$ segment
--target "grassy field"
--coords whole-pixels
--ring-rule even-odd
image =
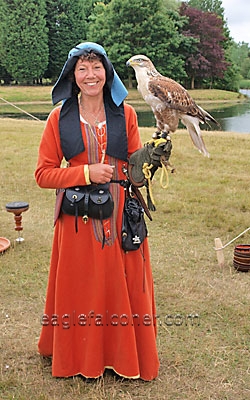
[[[26,400],[116,399],[217,400],[247,400],[250,395],[250,366],[249,345],[250,341],[249,308],[250,295],[249,286],[250,274],[235,271],[233,267],[234,244],[250,242],[249,232],[224,250],[226,264],[222,269],[218,266],[213,238],[220,237],[224,245],[250,225],[249,179],[250,135],[234,133],[210,132],[202,133],[212,158],[206,159],[195,150],[185,130],[181,130],[174,134],[171,161],[175,168],[175,173],[169,175],[169,187],[165,190],[159,187],[160,170],[156,174],[153,189],[157,210],[153,215],[153,222],[148,222],[158,317],[158,334],[157,341],[161,365],[159,377],[152,382],[117,380],[109,374],[93,382],[88,382],[80,377],[65,379],[52,379],[50,362],[37,354],[37,342],[40,331],[40,317],[43,312],[53,231],[54,191],[39,189],[34,180],[37,152],[43,128],[44,122],[22,120],[0,119],[1,157],[0,180],[1,199],[0,216],[0,235],[8,238],[12,245],[0,258],[0,399],[5,400],[15,399]],[[16,244],[17,233],[14,229],[14,217],[4,209],[7,202],[20,200],[29,202],[30,208],[22,215],[24,243]],[[140,128],[142,141],[149,140],[154,129]]]
[[[24,114],[24,112],[37,115],[38,113],[49,114],[53,107],[51,103],[51,94],[52,86],[32,86],[24,87],[16,85],[18,86],[0,86],[0,113],[14,113],[22,118]],[[216,107],[223,107],[227,104],[230,106],[232,102],[234,103],[241,102],[245,100],[244,96],[238,93],[221,90],[215,90],[190,90],[189,92],[191,95],[199,104],[204,106],[209,111],[211,104],[216,103]],[[136,111],[144,111],[150,109],[136,89],[129,89],[129,93],[126,101],[135,107]],[[6,101],[19,107],[19,109],[13,107],[13,105],[6,103]]]
[[[51,102],[51,94],[52,86],[21,86],[17,85],[15,86],[0,86],[0,97],[1,97],[11,102],[25,103],[26,102]],[[223,101],[236,101],[244,97],[240,94],[235,92],[231,92],[223,90],[212,89],[210,90],[202,90],[196,89],[194,90],[189,90],[190,93],[195,100],[200,101],[216,101],[214,100]],[[128,99],[132,101],[136,100],[137,101],[141,99],[140,95],[136,89],[129,89]]]

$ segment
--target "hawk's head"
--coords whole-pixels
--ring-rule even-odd
[[[144,55],[135,55],[128,60],[126,64],[127,67],[131,66],[132,67],[135,69],[140,68],[144,68],[151,69],[152,67],[152,63],[148,57]]]
[[[143,55],[135,55],[129,59],[126,64],[127,67],[131,66],[140,77],[142,75],[147,76],[154,76],[159,75],[152,62],[147,56]]]

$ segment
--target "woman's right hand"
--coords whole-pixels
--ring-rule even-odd
[[[108,164],[98,163],[96,164],[92,164],[88,165],[89,169],[89,176],[90,180],[92,183],[103,184],[110,182],[112,178],[114,168],[115,167]]]

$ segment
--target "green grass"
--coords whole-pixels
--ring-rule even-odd
[[[250,79],[244,79],[240,81],[240,88],[243,89],[249,89],[250,87]]]
[[[51,101],[51,94],[52,86],[16,86],[0,86],[0,113],[10,114],[14,114],[18,117],[22,118],[25,112],[33,115],[46,114],[48,115],[53,108]],[[221,90],[190,90],[189,92],[196,102],[203,106],[208,110],[216,105],[217,108],[224,107],[228,104],[230,106],[232,102],[235,103],[245,101],[245,97],[238,93]],[[129,93],[126,101],[132,105],[138,111],[146,111],[151,109],[142,98],[137,89],[129,89]],[[11,104],[6,103],[6,101],[15,105],[18,109]]]
[[[36,102],[34,101],[45,102],[43,101],[51,102],[51,91],[52,87],[50,86],[21,86],[17,85],[15,86],[0,86],[0,97],[1,97],[8,101],[13,102]]]
[[[206,159],[195,150],[185,130],[181,130],[174,134],[171,161],[175,168],[175,173],[169,175],[169,187],[165,190],[160,188],[159,180],[160,170],[156,174],[153,189],[157,210],[153,215],[153,222],[148,223],[158,320],[158,334],[157,341],[161,363],[159,377],[152,382],[117,380],[110,375],[90,383],[79,377],[67,379],[56,379],[51,377],[51,367],[48,360],[41,359],[37,352],[37,342],[40,331],[40,317],[43,311],[53,231],[54,190],[39,189],[34,180],[37,152],[43,128],[45,122],[0,119],[1,156],[0,181],[1,198],[0,217],[0,235],[11,239],[11,246],[0,258],[0,398],[4,400],[16,399],[27,400],[115,399],[218,400],[246,400],[250,396],[249,349],[249,273],[237,273],[233,267],[234,244],[250,243],[249,232],[224,250],[225,268],[219,268],[214,247],[214,238],[220,237],[224,245],[249,226],[250,216],[249,183],[250,135],[234,133],[204,132],[204,139],[212,158]],[[24,242],[17,245],[13,214],[6,212],[5,204],[15,200],[29,201],[30,208],[22,216]],[[149,140],[154,129],[140,128],[143,141]],[[188,315],[199,315],[192,324]]]
[[[188,90],[189,93],[195,101],[200,102],[206,102],[210,101],[217,102],[235,101],[244,100],[244,96],[243,95],[239,93],[216,89],[206,90],[198,89],[194,89],[196,90]],[[140,101],[144,101],[143,100],[140,95],[136,89],[131,89],[133,90],[129,90],[128,101],[135,102]]]
[[[51,102],[51,94],[52,86],[18,86],[0,86],[0,97],[1,97],[10,102],[17,102],[21,103],[30,102]],[[226,100],[235,101],[239,99],[239,98],[243,99],[243,96],[238,93],[222,90],[213,89],[209,90],[189,90],[189,92],[194,99],[198,101],[228,101]],[[141,97],[137,90],[138,89],[129,89],[128,101],[137,101],[141,100]],[[0,101],[0,105],[3,103]]]

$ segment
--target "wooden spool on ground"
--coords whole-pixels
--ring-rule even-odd
[[[244,272],[248,272],[250,269],[250,245],[248,244],[240,244],[242,245],[237,245],[234,250],[234,255],[233,262],[234,268],[238,271]]]
[[[22,224],[22,213],[28,210],[29,208],[29,204],[25,202],[19,201],[15,201],[17,202],[11,202],[7,204],[6,205],[6,209],[8,212],[12,212],[14,214],[15,226],[15,230],[18,231],[19,235],[16,241],[20,243],[20,242],[24,241],[24,238],[21,237],[20,233],[23,229]]]

